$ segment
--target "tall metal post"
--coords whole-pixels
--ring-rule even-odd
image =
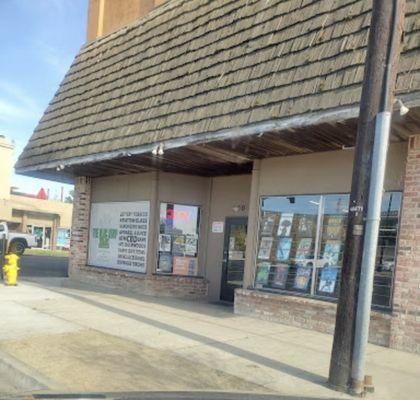
[[[370,233],[365,234],[365,222],[368,216],[367,212],[371,179],[372,158],[376,132],[380,129],[382,133],[377,134],[386,145],[388,138],[383,136],[383,129],[389,129],[388,118],[392,110],[393,96],[399,57],[399,40],[401,36],[404,11],[404,0],[373,0],[371,24],[365,67],[357,134],[346,238],[334,337],[329,376],[329,385],[338,390],[347,391],[351,383],[357,302],[360,278],[360,272],[366,235],[369,245],[376,249],[377,239],[370,234],[378,227],[377,221],[369,222],[366,227]],[[363,273],[363,299],[371,296],[373,272],[371,269],[369,274]],[[375,182],[376,189],[382,190],[382,182]],[[372,210],[370,218],[374,219],[377,211]],[[374,180],[378,179],[378,171],[375,170]],[[370,286],[370,294],[365,290]],[[377,115],[385,112],[378,119]],[[362,321],[366,321],[365,313]],[[370,302],[368,312],[370,316]]]

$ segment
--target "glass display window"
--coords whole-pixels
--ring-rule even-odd
[[[198,275],[198,251],[199,229],[199,220],[200,210],[198,206],[183,205],[171,203],[161,203],[160,208],[160,219],[159,238],[158,259],[157,272],[161,273],[179,275],[187,275],[191,276]]]
[[[261,199],[255,287],[260,289],[285,290],[322,298],[334,298],[338,296],[347,223],[347,216],[349,204],[349,194],[338,194],[286,196],[269,196]],[[383,195],[382,210],[373,295],[373,304],[380,307],[390,307],[391,303],[398,227],[401,198],[401,192],[388,192]]]

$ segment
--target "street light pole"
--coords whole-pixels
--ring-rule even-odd
[[[400,49],[399,45],[401,36],[404,13],[404,0],[373,0],[372,18],[366,59],[357,133],[346,238],[334,337],[330,366],[329,381],[330,386],[338,390],[347,391],[354,377],[356,392],[358,383],[363,388],[364,372],[364,350],[366,346],[369,323],[375,258],[379,225],[380,209],[383,187],[383,181],[393,100],[393,95],[398,67]],[[361,300],[358,308],[359,280],[362,279],[360,290]],[[357,350],[354,354],[356,328],[356,340]],[[364,266],[360,275],[362,261]]]

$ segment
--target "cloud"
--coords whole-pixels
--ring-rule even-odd
[[[39,118],[42,111],[36,102],[19,87],[10,83],[4,81],[0,81],[0,121],[5,121],[10,122],[11,119],[25,120],[30,119]]]
[[[53,72],[57,74],[62,78],[68,70],[71,64],[73,57],[68,54],[65,54],[58,49],[51,45],[45,42],[41,41],[37,41],[36,46],[39,51],[40,56],[43,61],[51,68]]]

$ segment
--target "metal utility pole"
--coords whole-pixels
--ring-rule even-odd
[[[356,385],[363,386],[364,372],[361,366],[364,362],[364,353],[369,325],[375,257],[379,225],[384,173],[394,92],[400,51],[400,40],[402,32],[405,0],[373,0],[372,18],[366,59],[357,133],[345,246],[333,346],[330,365],[329,380],[330,387],[347,392],[354,378]],[[357,309],[357,354],[352,355],[355,347],[356,311]],[[359,305],[358,301],[359,283],[361,279]],[[362,259],[363,265],[361,274]]]

